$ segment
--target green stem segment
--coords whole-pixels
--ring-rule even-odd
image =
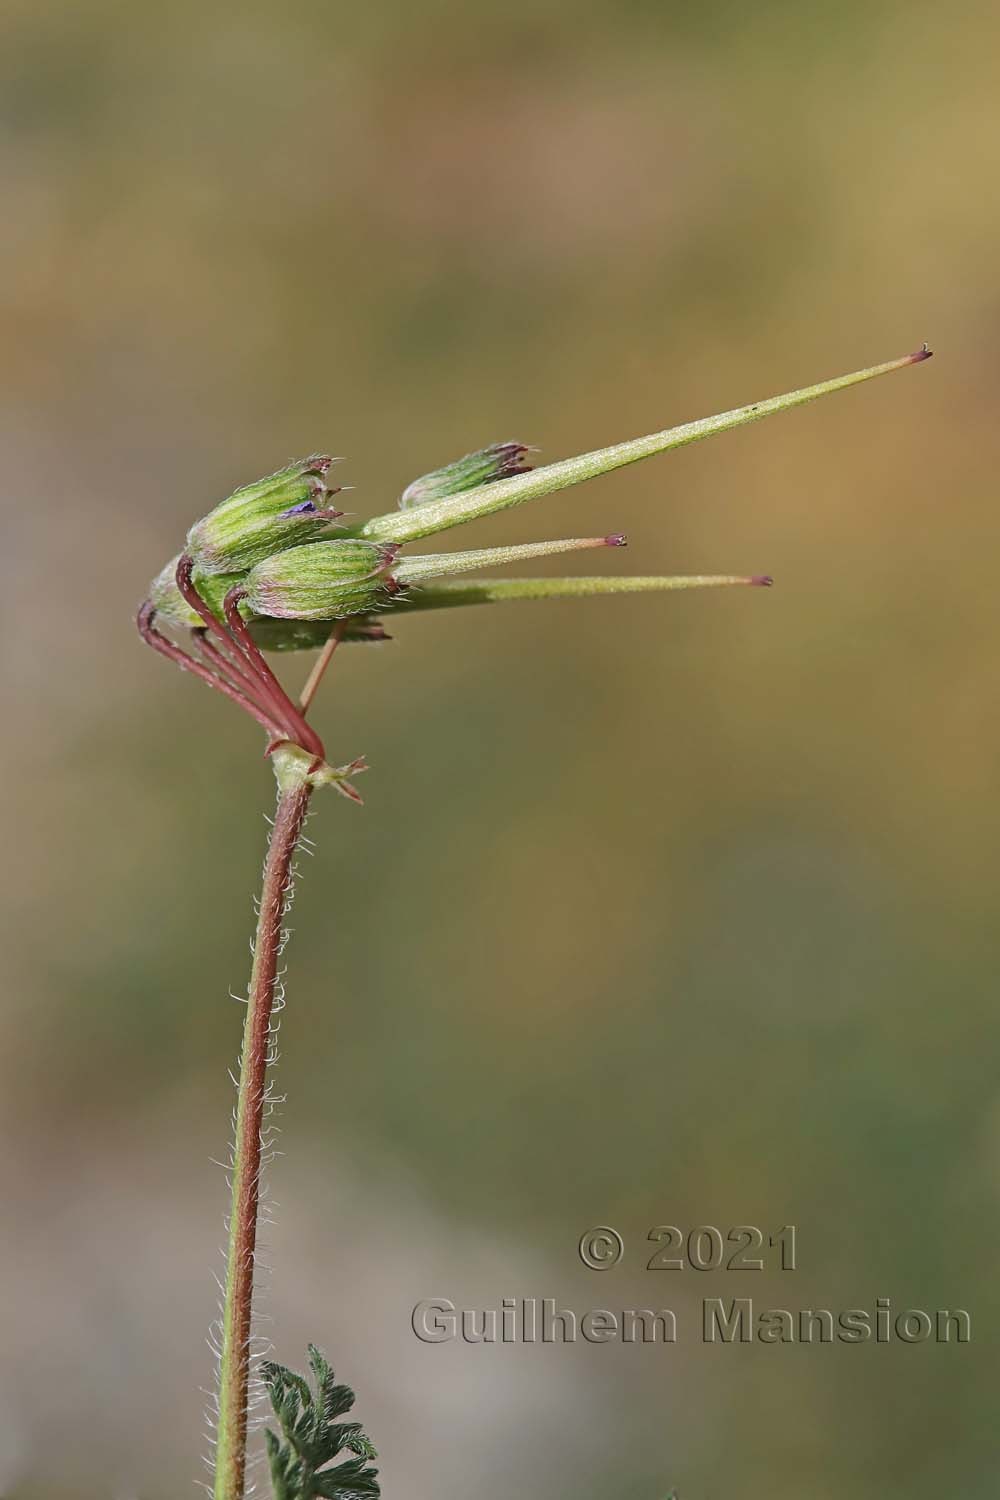
[[[505,479],[487,483],[460,494],[424,503],[410,510],[392,512],[374,518],[357,528],[355,534],[372,542],[405,543],[570,486],[628,464],[764,418],[927,359],[931,352],[925,344],[920,350],[888,362],[663,431],[593,451]]]
[[[218,1416],[214,1500],[244,1500],[251,1326],[261,1163],[261,1132],[265,1109],[271,1021],[284,919],[292,897],[292,861],[307,813],[314,782],[303,771],[301,759],[287,762],[275,756],[275,768],[279,786],[276,813],[265,863],[241,1055],[238,1091],[218,1393]]]

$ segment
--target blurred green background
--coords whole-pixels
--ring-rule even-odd
[[[353,1385],[382,1457],[386,1496],[656,1500],[676,1484],[684,1500],[908,1500],[996,1494],[996,1245],[1000,1225],[997,556],[1000,13],[993,3],[500,3],[46,5],[10,0],[0,24],[2,251],[6,827],[0,1381],[0,1491],[21,1500],[151,1500],[188,1493],[197,1468],[225,1186],[210,1158],[223,1154],[252,904],[273,786],[249,722],[140,646],[130,619],[149,579],[216,498],[295,454],[330,447],[358,512],[385,510],[414,475],[490,440],[520,438],[554,459],[888,358],[931,340],[933,363],[455,533],[454,546],[626,529],[632,549],[596,565],[642,572],[772,571],[775,590],[514,606],[400,621],[392,646],[343,651],[316,714],[333,757],[369,756],[365,810],[322,798],[296,908],[279,1087],[287,1093],[264,1304],[279,1357],[299,1364],[312,1337]],[[575,1308],[670,1305],[689,1332],[675,1347],[425,1347],[410,1332],[412,1304],[435,1295],[472,1308],[543,1295]],[[968,1307],[970,1346],[703,1347],[696,1335],[699,1298],[741,1295],[777,1305]],[[647,1229],[661,1223],[799,1225],[799,1271],[757,1277],[645,1272]],[[602,1276],[576,1259],[579,1234],[607,1222],[626,1238],[624,1263]]]

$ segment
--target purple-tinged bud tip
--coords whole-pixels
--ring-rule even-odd
[[[748,583],[752,586],[767,587],[773,586],[774,580],[772,576],[768,575],[753,575],[748,579]]]
[[[298,504],[281,513],[279,519],[283,520],[305,515],[315,516],[327,521],[333,521],[341,518],[345,515],[344,511],[327,506],[319,507],[314,499],[309,499]],[[326,498],[340,491],[323,489],[321,493],[321,498]]]
[[[531,465],[523,461],[531,450],[523,443],[510,441],[496,444],[469,454],[414,481],[404,492],[400,500],[400,508],[407,509],[453,496],[499,480],[511,478],[530,471]]]
[[[910,355],[909,359],[911,363],[917,363],[932,357],[933,352],[925,341],[919,349]]]
[[[613,547],[624,547],[628,544],[626,535],[621,533],[608,535],[604,540],[606,546]]]

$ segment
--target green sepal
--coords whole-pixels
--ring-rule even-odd
[[[250,571],[245,581],[247,607],[255,614],[280,619],[331,621],[338,618],[379,609],[391,597],[392,587],[387,574],[395,550],[356,540],[345,539],[304,545],[268,557]]]
[[[181,595],[176,583],[176,570],[179,559],[178,555],[166,565],[151,585],[149,597],[155,608],[156,614],[162,621],[181,628],[198,628],[205,623]],[[206,575],[196,568],[192,581],[211,612],[219,619],[223,620],[223,601],[229,590],[243,581],[244,573]]]
[[[238,489],[193,526],[188,534],[186,547],[202,576],[243,572],[274,553],[328,535],[339,513],[331,510],[327,503],[330,493],[321,480],[333,461],[328,455],[314,455],[285,467],[272,475]]]

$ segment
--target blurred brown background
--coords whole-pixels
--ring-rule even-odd
[[[342,653],[317,715],[333,756],[369,756],[365,810],[321,800],[294,918],[280,1086],[287,1094],[266,1303],[279,1356],[299,1365],[313,1337],[352,1384],[380,1450],[387,1497],[573,1496],[573,1500],[729,1500],[910,1500],[995,1494],[1000,1025],[996,1007],[1000,614],[997,603],[999,14],[992,3],[498,3],[47,5],[11,0],[1,25],[2,264],[6,824],[0,1382],[0,1491],[21,1500],[153,1500],[193,1492],[224,1198],[223,1153],[251,908],[273,787],[252,727],[139,645],[130,618],[148,580],[211,502],[294,454],[330,446],[359,513],[387,508],[415,474],[492,439],[523,438],[554,459],[933,344],[933,363],[455,533],[455,546],[625,528],[632,546],[609,571],[773,571],[776,590],[515,606],[399,622],[394,645]],[[408,1326],[418,1298],[496,1307],[504,1296],[553,1296],[574,1309],[669,1304],[692,1330],[700,1297],[750,1295],[767,1305],[968,1307],[975,1337],[968,1347],[633,1347],[423,1347]],[[799,1225],[799,1272],[757,1278],[644,1271],[650,1225]],[[603,1276],[579,1265],[579,1233],[602,1222],[626,1236],[626,1261]]]

